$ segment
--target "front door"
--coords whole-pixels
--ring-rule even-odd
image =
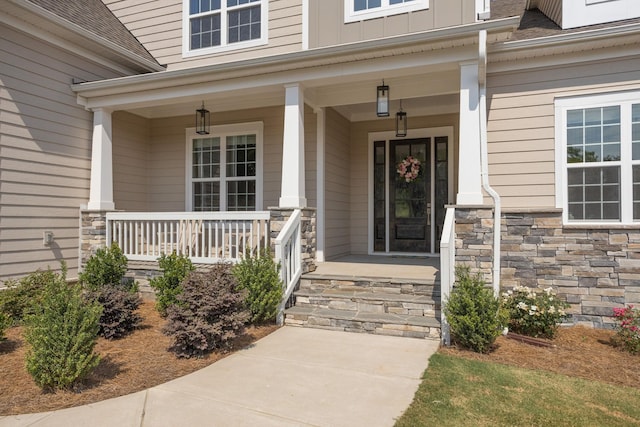
[[[421,254],[439,252],[439,245],[445,213],[445,205],[449,203],[450,185],[450,133],[439,128],[433,130],[432,134],[421,138],[373,140],[372,251],[376,252]]]
[[[389,192],[389,251],[394,252],[430,252],[430,212],[431,208],[430,197],[431,180],[430,163],[429,139],[411,139],[409,140],[394,140],[390,142]]]

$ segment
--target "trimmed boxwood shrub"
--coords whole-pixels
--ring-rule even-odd
[[[127,271],[128,261],[115,241],[109,248],[104,248],[98,249],[87,262],[79,276],[80,283],[88,290],[97,290],[101,287],[109,284],[117,286],[123,285],[123,278]]]
[[[173,339],[170,348],[178,357],[185,358],[203,355],[213,350],[224,350],[229,346],[231,340],[242,333],[249,315],[244,306],[245,292],[240,290],[232,274],[230,264],[216,264],[207,272],[192,272],[182,284],[182,292],[176,298],[178,303],[167,307],[167,323],[163,331]]]
[[[26,356],[26,368],[38,386],[48,391],[58,389],[69,389],[86,376],[98,365],[100,358],[94,351],[102,308],[98,303],[88,303],[83,299],[81,286],[74,284],[67,284],[64,274],[54,276],[45,286],[41,305],[37,307],[35,313],[26,317],[25,340],[30,346]]]
[[[82,273],[79,275],[80,281],[85,288],[85,300],[96,302],[102,306],[102,312],[99,323],[99,335],[107,339],[115,339],[123,337],[138,327],[141,319],[135,312],[139,307],[141,300],[137,293],[137,285],[133,282],[128,282],[124,280],[128,265],[128,261],[117,244],[113,243],[109,248],[99,249],[87,262]]]
[[[450,325],[452,337],[455,343],[465,348],[481,353],[489,352],[494,341],[501,333],[508,320],[508,314],[501,306],[500,298],[494,297],[492,289],[486,287],[484,282],[479,274],[471,276],[468,268],[456,267],[456,274],[457,282],[453,289],[449,298],[444,307],[445,314]]]
[[[282,299],[283,293],[283,286],[279,276],[278,265],[274,261],[269,250],[266,249],[261,252],[250,256],[246,256],[237,264],[233,267],[232,272],[237,281],[240,288],[247,290],[246,304],[250,312],[250,321],[254,323],[274,320],[277,315],[278,307]]]
[[[19,324],[28,315],[34,313],[34,309],[41,304],[46,284],[57,279],[57,273],[49,269],[32,273],[18,281],[13,281],[5,282],[6,289],[0,292],[0,313],[4,314],[12,324]]]
[[[163,271],[163,275],[152,279],[149,282],[150,286],[156,290],[156,307],[161,316],[166,317],[168,307],[177,303],[177,297],[182,291],[181,282],[195,269],[189,258],[183,255],[179,255],[174,251],[171,255],[162,254],[158,261],[160,269]]]

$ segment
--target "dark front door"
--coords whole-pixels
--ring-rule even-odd
[[[431,171],[430,146],[431,138],[396,140],[390,141],[389,154],[389,225],[389,252],[432,252],[431,244]]]

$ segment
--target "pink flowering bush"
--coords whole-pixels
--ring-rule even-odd
[[[633,354],[640,354],[640,310],[634,309],[632,305],[624,308],[614,308],[614,317],[618,323],[616,327],[616,334],[612,338],[614,345],[620,347]]]
[[[536,337],[553,338],[557,332],[557,327],[567,316],[565,310],[570,305],[558,298],[550,287],[543,290],[532,289],[522,286],[515,286],[512,290],[502,293],[502,305],[509,313],[509,330],[513,332],[529,336]]]

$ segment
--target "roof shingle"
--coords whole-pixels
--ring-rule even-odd
[[[137,39],[101,0],[27,0],[30,2],[56,15],[61,18],[82,28],[96,35],[125,49],[143,59],[158,64],[156,60]]]

